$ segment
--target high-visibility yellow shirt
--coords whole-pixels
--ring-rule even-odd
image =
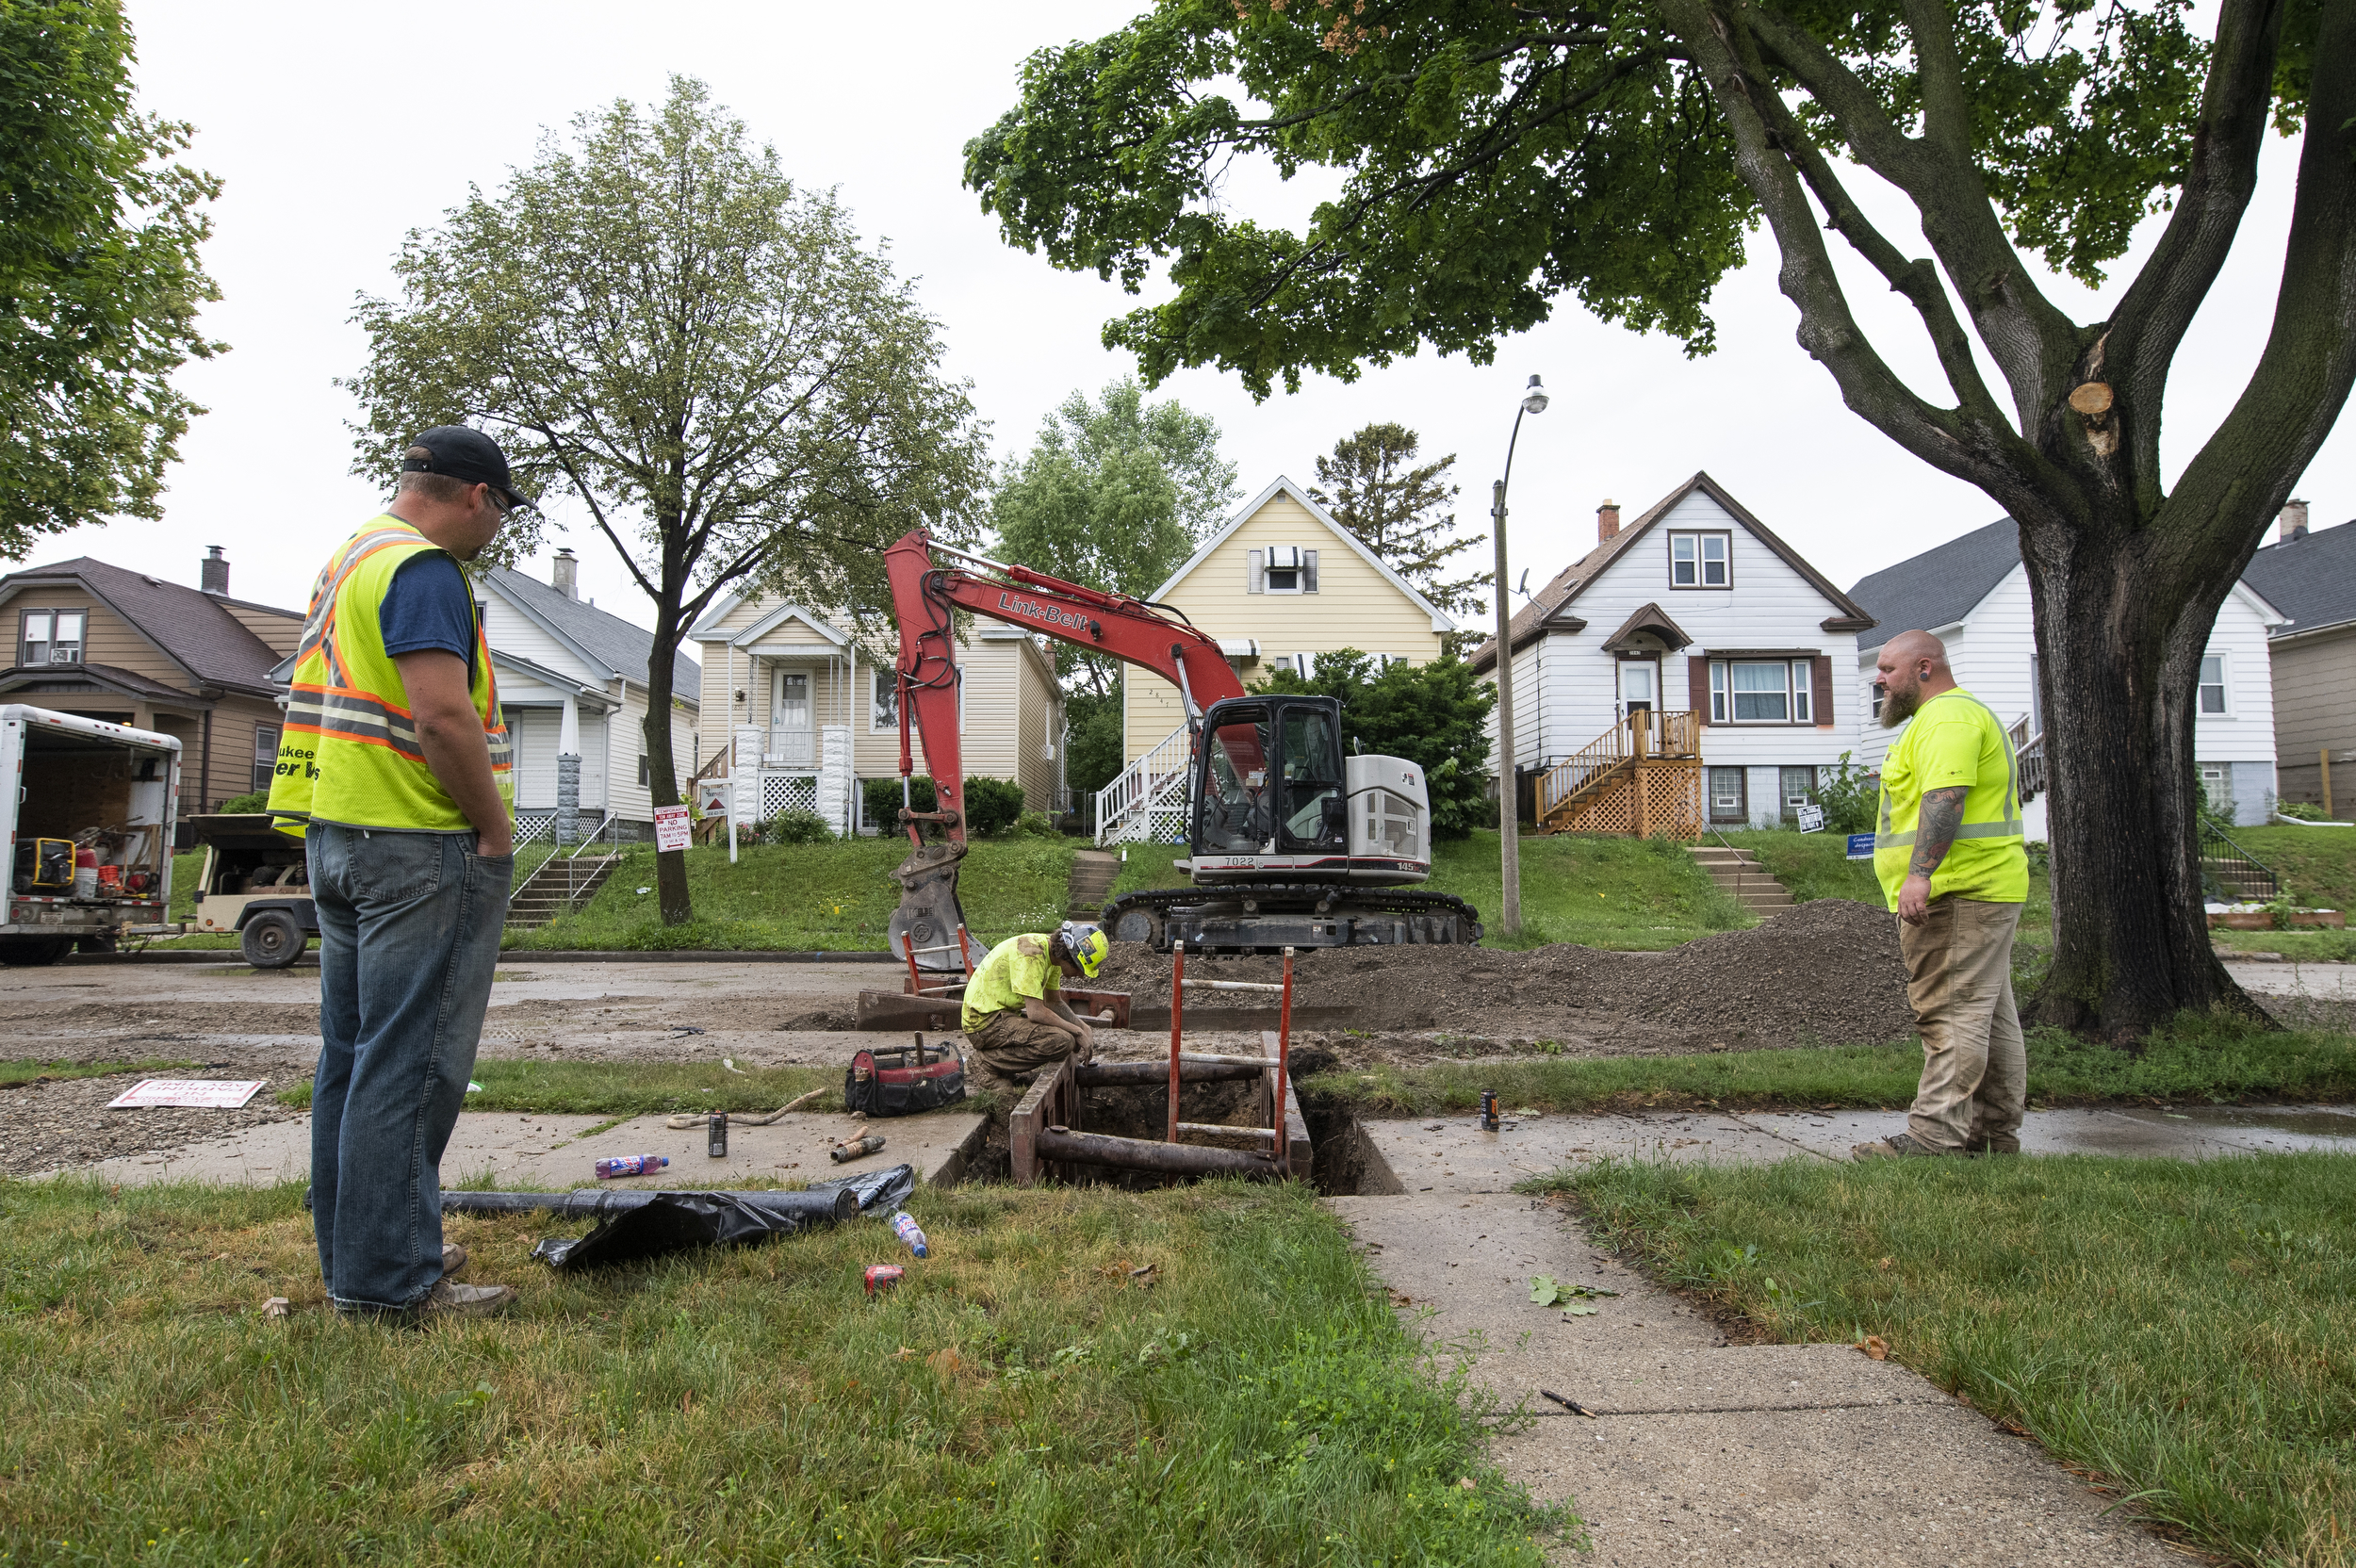
[[[1958,835],[1931,876],[1931,897],[1956,896],[1999,903],[2025,903],[2029,879],[2014,757],[2006,729],[1991,710],[1958,687],[1925,700],[1892,747],[1883,768],[1873,865],[1890,908],[1894,910],[1916,845],[1921,800],[1926,792],[1962,785],[1969,789]]]
[[[1025,934],[1010,938],[993,947],[966,987],[960,1023],[968,1033],[984,1026],[993,1015],[1011,1010],[1020,1012],[1026,1000],[1041,1000],[1059,993],[1061,972],[1049,956],[1052,936],[1044,934]]]

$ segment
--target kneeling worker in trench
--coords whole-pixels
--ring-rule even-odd
[[[1022,934],[1001,942],[990,951],[965,988],[960,1023],[985,1073],[1014,1085],[1027,1085],[1039,1070],[1074,1056],[1083,1064],[1093,1058],[1093,1030],[1061,997],[1061,982],[1095,978],[1110,948],[1105,935],[1095,925],[1067,922],[1054,933]]]

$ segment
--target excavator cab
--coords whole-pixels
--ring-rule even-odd
[[[1195,813],[1189,845],[1197,858],[1347,857],[1349,841],[1346,776],[1340,743],[1340,706],[1334,698],[1304,695],[1272,695],[1221,701],[1208,710],[1195,760]]]

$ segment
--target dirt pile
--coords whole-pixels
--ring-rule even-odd
[[[1349,1028],[1367,1032],[1423,1032],[1585,1040],[1596,1049],[1692,1051],[1888,1042],[1912,1031],[1894,929],[1888,912],[1844,900],[1812,901],[1756,928],[1709,937],[1666,953],[1613,953],[1562,943],[1519,953],[1463,947],[1390,947],[1304,951],[1295,961],[1295,1007],[1349,1010]],[[1167,1007],[1171,960],[1138,944],[1116,943],[1098,985],[1131,991],[1138,1007]],[[1281,959],[1190,960],[1189,973],[1200,978],[1273,981],[1281,975]],[[1221,1004],[1267,1005],[1270,998],[1189,991],[1189,1025],[1213,1030]]]

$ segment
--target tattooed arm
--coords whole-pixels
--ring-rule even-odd
[[[1965,785],[1925,791],[1920,805],[1914,845],[1906,878],[1900,890],[1898,911],[1902,920],[1911,924],[1922,925],[1927,918],[1931,876],[1951,849],[1959,829],[1969,790]]]

